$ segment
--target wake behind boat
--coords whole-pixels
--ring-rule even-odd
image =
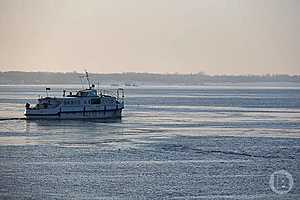
[[[85,89],[77,91],[77,93],[73,95],[71,91],[67,96],[65,89],[63,92],[63,96],[59,98],[53,97],[48,97],[48,90],[51,89],[46,87],[47,97],[42,97],[38,99],[38,103],[34,106],[32,106],[28,103],[26,103],[24,115],[25,115],[26,119],[96,119],[117,118],[121,118],[122,109],[124,108],[124,90],[121,88],[116,89],[113,94],[108,94],[104,91],[96,90],[94,84],[90,84],[88,73],[86,72],[85,78],[87,79],[89,87]]]

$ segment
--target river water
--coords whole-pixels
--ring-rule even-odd
[[[23,119],[24,104],[27,102],[34,103],[38,95],[45,95],[44,86],[1,85],[0,93],[0,199],[175,199],[300,199],[300,87],[213,86],[145,86],[125,88],[126,100],[122,120],[91,121],[69,120],[62,121],[56,120],[47,121],[43,120],[27,121]],[[74,91],[81,86],[71,85],[51,85],[50,95],[61,96],[63,87]],[[275,174],[281,170],[285,170],[283,174]]]

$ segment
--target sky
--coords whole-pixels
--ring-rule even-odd
[[[95,73],[143,72],[166,73],[191,73],[204,72],[208,74],[300,74],[300,0],[294,0],[75,0],[0,0],[0,71],[74,71],[81,72],[85,69]]]

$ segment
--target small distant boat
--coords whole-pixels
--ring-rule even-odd
[[[109,91],[99,90],[95,89],[95,85],[90,83],[88,72],[86,72],[85,77],[87,80],[89,88],[80,90],[75,94],[71,92],[67,96],[65,90],[63,90],[63,96],[59,98],[53,97],[48,97],[48,92],[51,88],[46,88],[47,97],[42,97],[38,99],[38,103],[33,106],[26,102],[24,116],[25,114],[26,119],[96,119],[117,118],[121,118],[122,109],[124,109],[124,89],[120,88],[113,91]]]
[[[126,83],[123,85],[130,87],[136,87],[138,86],[134,83]]]
[[[116,87],[120,85],[118,84],[115,83],[111,84],[111,86]]]

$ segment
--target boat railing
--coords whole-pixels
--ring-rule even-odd
[[[123,88],[120,88],[116,89],[100,89],[99,88],[98,93],[100,96],[105,95],[113,96],[114,97],[119,101],[123,102],[124,100],[125,95],[124,90]]]

